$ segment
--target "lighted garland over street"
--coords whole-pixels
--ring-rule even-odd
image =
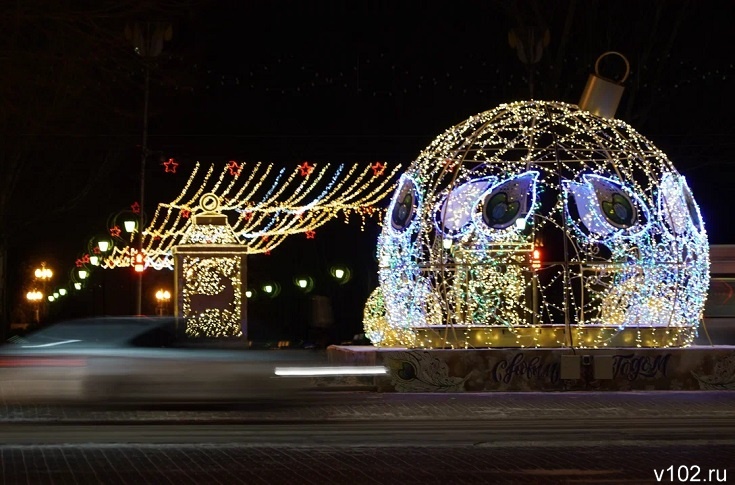
[[[690,344],[699,326],[709,281],[708,241],[702,218],[686,181],[662,152],[623,121],[599,117],[574,105],[557,102],[526,101],[507,104],[469,118],[436,138],[401,177],[384,222],[378,249],[382,298],[374,294],[365,312],[375,345],[407,345],[433,347],[544,346],[676,346]],[[385,322],[378,315],[384,304]]]
[[[323,164],[304,162],[290,169],[260,162],[249,164],[229,161],[218,172],[214,166],[204,168],[198,162],[181,192],[172,202],[159,204],[143,233],[143,253],[146,268],[161,269],[173,269],[173,248],[181,244],[241,244],[246,254],[269,253],[291,235],[302,234],[307,238],[315,238],[317,228],[341,215],[346,223],[354,215],[364,225],[367,218],[374,216],[380,220],[383,212],[374,205],[388,196],[393,189],[399,165],[388,169],[384,163],[377,162],[361,166]],[[109,255],[100,262],[101,268],[130,267],[136,251],[131,234],[131,244],[114,247]],[[208,214],[227,214],[228,223],[220,225],[193,224],[197,217]],[[110,233],[117,237],[121,234],[120,227],[109,227]],[[165,171],[173,164],[169,161]]]

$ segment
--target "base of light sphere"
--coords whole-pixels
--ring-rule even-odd
[[[464,327],[450,326],[437,326],[414,328],[415,336],[415,348],[439,349],[444,348],[557,348],[570,347],[579,348],[636,347],[654,348],[659,347],[683,347],[691,344],[695,336],[695,328],[689,327],[643,326],[619,328],[614,326],[588,325],[581,327],[572,326],[569,334],[564,324],[550,324],[534,326],[510,328],[498,325]],[[566,337],[571,334],[571,341]]]

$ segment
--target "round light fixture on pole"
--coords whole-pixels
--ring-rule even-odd
[[[281,288],[279,284],[275,282],[268,282],[262,285],[262,289],[263,293],[268,297],[273,298],[277,296],[280,292]]]
[[[351,272],[349,268],[345,266],[334,266],[330,269],[330,273],[335,280],[336,280],[338,284],[344,284],[348,282],[351,278]]]
[[[126,232],[131,233],[136,231],[137,225],[137,221],[133,219],[127,219],[123,221],[124,228]]]
[[[311,277],[307,276],[299,276],[295,277],[293,281],[295,286],[301,291],[305,293],[308,293],[312,291],[314,287],[314,281]]]

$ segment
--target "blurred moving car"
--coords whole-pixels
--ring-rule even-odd
[[[59,402],[68,401],[91,402],[172,402],[233,401],[257,398],[286,398],[304,386],[305,382],[274,377],[274,367],[281,365],[310,365],[322,358],[308,351],[249,350],[245,348],[231,349],[187,348],[177,341],[175,317],[98,317],[60,322],[0,346],[0,400],[7,402]]]

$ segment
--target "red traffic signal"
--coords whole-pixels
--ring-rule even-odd
[[[541,251],[538,249],[534,249],[532,253],[532,268],[535,269],[540,269],[541,265]]]
[[[135,272],[143,272],[145,269],[145,259],[143,253],[135,253],[133,265]]]

